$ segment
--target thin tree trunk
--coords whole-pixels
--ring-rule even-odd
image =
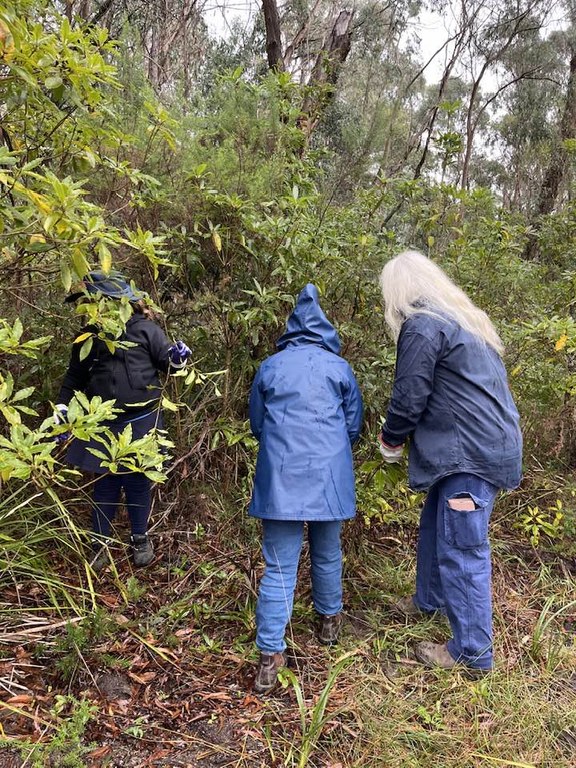
[[[327,87],[320,96],[322,86],[336,86],[341,67],[350,52],[352,35],[351,23],[354,17],[354,11],[342,10],[334,22],[329,35],[318,52],[307,83],[310,88],[310,94],[304,99],[298,124],[308,140],[320,117],[333,97],[335,89]],[[263,0],[263,8],[266,32],[266,46],[269,68],[276,71],[284,71],[287,65],[282,55],[281,31],[277,0]],[[309,28],[310,16],[306,21],[287,50],[287,61],[291,59],[297,46]]]
[[[282,50],[280,20],[276,0],[263,0],[263,7],[266,35],[266,47],[269,69],[276,71],[284,71],[284,64],[282,56]]]
[[[93,16],[89,20],[90,25],[97,25],[113,5],[114,0],[104,0],[98,9],[94,12]]]
[[[449,42],[454,41],[454,47],[446,64],[438,89],[438,93],[435,105],[430,111],[425,125],[417,136],[410,141],[405,153],[403,162],[407,161],[411,153],[421,145],[422,137],[426,134],[424,145],[418,162],[415,169],[413,179],[418,179],[422,172],[430,148],[433,132],[440,106],[443,100],[445,91],[448,84],[454,68],[462,53],[470,34],[470,29],[479,11],[474,12],[473,16],[469,18],[465,3],[463,3],[459,29],[451,39],[444,44],[440,50]],[[415,82],[414,78],[409,85],[409,87]]]
[[[559,139],[552,153],[550,164],[544,177],[539,196],[536,211],[532,221],[533,228],[537,228],[542,217],[551,213],[555,207],[566,172],[568,156],[564,143],[567,139],[576,139],[576,48],[573,44],[571,51],[569,77],[563,114],[560,126],[560,134]],[[524,258],[533,260],[539,257],[537,234],[531,234],[523,254]]]
[[[346,60],[351,49],[352,31],[351,27],[354,16],[354,11],[343,10],[339,14],[333,26],[327,41],[318,54],[308,82],[311,87],[311,93],[304,101],[302,108],[302,117],[299,121],[299,125],[303,129],[308,140],[311,134],[328,105],[334,97],[335,89],[342,65]],[[317,88],[322,85],[329,86],[325,91],[321,100],[317,102],[318,96]]]
[[[466,119],[466,141],[461,176],[461,187],[466,190],[469,185],[470,164],[472,155],[473,143],[477,126],[481,116],[493,99],[489,99],[474,117],[474,109],[480,90],[480,86],[489,67],[501,58],[523,31],[523,24],[537,5],[540,0],[534,0],[533,4],[513,19],[513,25],[506,39],[501,46],[487,55],[478,75],[474,80],[469,100]],[[498,94],[502,92],[503,87],[498,89]]]

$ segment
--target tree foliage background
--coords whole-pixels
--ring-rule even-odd
[[[61,610],[83,610],[96,600],[90,572],[79,555],[86,541],[73,511],[90,486],[64,464],[51,409],[81,320],[62,300],[90,268],[119,269],[150,294],[169,336],[187,341],[196,361],[190,372],[165,385],[174,463],[167,472],[156,442],[119,444],[102,427],[111,405],[79,398],[71,415],[73,435],[100,434],[112,458],[132,462],[166,485],[165,497],[179,500],[180,512],[191,525],[195,509],[185,503],[192,488],[245,505],[256,451],[247,426],[247,395],[257,364],[271,352],[299,289],[310,280],[319,286],[325,311],[338,328],[366,399],[366,426],[357,457],[361,523],[394,525],[414,501],[402,478],[377,469],[373,436],[385,411],[395,353],[384,327],[376,279],[384,261],[404,247],[418,247],[437,260],[494,320],[505,341],[510,382],[521,411],[526,444],[524,485],[500,507],[522,539],[574,558],[576,429],[575,206],[576,99],[575,6],[546,0],[386,3],[363,0],[351,8],[327,1],[276,4],[270,0],[218,39],[210,35],[204,3],[194,0],[143,3],[138,0],[19,0],[0,7],[0,579],[37,578],[44,598]],[[131,310],[103,299],[94,311],[108,340],[118,338]],[[433,56],[423,53],[420,22],[431,12],[451,18]],[[62,556],[75,571],[81,587],[73,589],[51,559],[55,533]]]
[[[53,472],[65,487],[75,483],[61,463],[49,413],[79,321],[61,300],[89,268],[119,269],[135,279],[164,310],[162,323],[192,346],[197,368],[166,395],[175,412],[170,431],[190,475],[200,482],[232,484],[249,474],[255,448],[247,435],[245,400],[258,361],[270,353],[298,289],[309,279],[319,284],[326,310],[340,328],[346,354],[358,374],[367,402],[366,457],[372,453],[371,437],[384,410],[394,356],[382,322],[375,279],[385,259],[402,247],[415,246],[435,257],[495,320],[506,341],[512,385],[523,413],[527,448],[527,483],[534,463],[570,467],[574,454],[573,404],[575,331],[573,318],[572,193],[575,100],[572,79],[572,7],[566,4],[562,18],[548,25],[553,8],[544,2],[452,6],[454,22],[436,57],[446,63],[437,83],[419,54],[417,34],[410,31],[422,7],[363,3],[344,17],[336,5],[318,3],[314,7],[265,4],[265,16],[219,40],[207,38],[202,5],[181,1],[163,4],[72,2],[62,4],[29,0],[2,8],[1,200],[2,414],[4,419],[1,474],[5,495],[31,485],[54,494]],[[103,300],[98,310],[104,332],[117,338],[129,312]],[[101,404],[85,403],[77,410],[78,430],[98,428]],[[573,514],[564,518],[567,535],[573,530]]]

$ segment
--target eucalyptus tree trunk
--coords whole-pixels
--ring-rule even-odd
[[[345,9],[340,11],[329,27],[329,32],[323,34],[320,45],[316,49],[311,59],[307,56],[302,72],[302,82],[310,86],[309,93],[304,99],[298,124],[308,140],[322,115],[333,98],[340,71],[351,49],[353,29],[354,10]],[[282,32],[277,0],[263,0],[263,10],[266,33],[266,49],[269,68],[276,71],[289,70],[298,55],[300,47],[305,43],[313,26],[318,24],[320,18],[314,17],[320,5],[317,0],[299,29],[282,54]],[[306,72],[306,65],[311,65],[308,75]]]
[[[534,24],[540,24],[547,12],[547,0],[529,0],[524,7],[515,6],[510,10],[505,6],[500,10],[495,10],[495,14],[486,28],[479,28],[479,34],[471,35],[471,41],[484,59],[479,71],[473,78],[466,118],[465,145],[461,174],[461,188],[468,188],[469,184],[470,166],[475,136],[480,120],[488,107],[505,89],[521,78],[517,78],[502,86],[491,97],[479,104],[481,84],[490,68],[500,61],[521,37],[532,30]],[[535,73],[531,67],[524,76],[528,77]],[[484,42],[484,36],[489,42]]]
[[[275,0],[263,0],[263,10],[266,34],[266,49],[269,69],[280,71],[284,70],[284,62],[282,56],[282,50],[280,20],[277,4]]]
[[[335,89],[341,69],[351,49],[352,35],[352,23],[354,16],[354,11],[342,10],[335,21],[328,38],[318,53],[308,83],[312,88],[309,95],[305,98],[302,107],[303,118],[299,122],[308,140],[329,103],[334,99]],[[320,99],[318,99],[320,86],[325,86]]]
[[[571,42],[570,53],[569,75],[563,113],[560,125],[559,138],[553,150],[550,162],[542,183],[536,210],[532,220],[533,229],[537,229],[541,218],[551,213],[555,208],[568,166],[568,154],[565,144],[566,140],[576,138],[576,40]],[[539,258],[539,248],[536,234],[532,234],[529,239],[524,252],[524,258],[532,260]]]

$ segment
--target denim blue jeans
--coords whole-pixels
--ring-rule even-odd
[[[488,526],[495,499],[499,489],[487,481],[469,473],[458,473],[443,478],[430,488],[421,515],[418,548],[415,604],[423,611],[441,611],[447,615],[453,635],[447,644],[448,650],[455,660],[473,668],[490,669],[493,664],[492,640],[491,563],[491,554],[488,536]],[[468,511],[455,510],[458,500],[472,500],[474,509]]]
[[[271,654],[284,651],[286,647],[285,638],[286,628],[291,618],[298,566],[303,540],[305,522],[299,521],[263,520],[263,553],[265,568],[260,584],[256,612],[256,646],[264,653]],[[340,543],[341,521],[307,522],[311,565],[312,597],[315,610],[322,615],[333,615],[342,611],[342,556]]]

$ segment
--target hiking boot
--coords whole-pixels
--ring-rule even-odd
[[[100,573],[111,561],[110,553],[107,545],[103,544],[95,544],[93,546],[92,558],[89,562],[90,567],[94,573]]]
[[[286,665],[286,658],[284,653],[267,654],[261,653],[254,683],[254,689],[259,693],[266,693],[273,689],[277,682],[277,675],[279,670]]]
[[[417,644],[414,648],[416,659],[428,667],[435,667],[445,669],[452,669],[457,668],[470,678],[475,679],[481,678],[490,673],[490,669],[475,668],[456,662],[448,651],[446,644],[440,644],[424,641]]]
[[[406,618],[414,619],[427,617],[431,617],[442,614],[441,610],[431,611],[426,611],[420,608],[414,601],[414,596],[413,595],[400,598],[389,607],[393,612],[401,615]]]
[[[340,614],[328,615],[329,616],[324,615],[320,616],[320,623],[318,631],[318,639],[321,644],[326,645],[332,645],[337,644],[342,622],[342,615]]]
[[[154,550],[147,534],[135,534],[131,536],[131,542],[133,561],[135,566],[140,567],[146,566],[150,564],[154,558]]]
[[[426,614],[414,602],[414,598],[411,594],[410,596],[401,597],[391,605],[391,610],[394,612],[409,618],[416,618]]]
[[[449,652],[447,648],[446,644],[441,644],[424,641],[417,644],[414,648],[414,652],[417,660],[429,667],[439,667],[443,669],[451,669],[456,666],[456,662]]]

